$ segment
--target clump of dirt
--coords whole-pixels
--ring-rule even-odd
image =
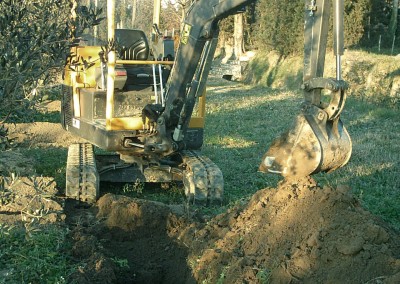
[[[41,224],[45,224],[58,222],[62,222],[65,218],[65,216],[61,202],[57,197],[57,192],[56,184],[53,178],[45,177],[19,177],[15,175],[11,175],[10,177],[4,177],[0,176],[0,223],[13,223],[22,221],[27,222],[36,221]]]
[[[236,207],[203,223],[196,222],[187,217],[183,210],[176,210],[164,204],[107,194],[97,202],[97,212],[92,212],[90,221],[85,221],[85,226],[75,226],[75,257],[88,260],[88,265],[77,274],[87,281],[96,281],[96,271],[102,267],[108,271],[103,281],[110,283],[213,283],[303,283],[400,283],[400,236],[378,219],[363,209],[354,197],[348,193],[349,187],[343,186],[334,189],[327,186],[321,188],[310,178],[282,183],[276,189],[266,189],[258,191],[249,202]]]

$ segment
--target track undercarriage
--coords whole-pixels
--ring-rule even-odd
[[[95,155],[93,145],[89,143],[80,143],[69,146],[66,174],[66,197],[91,204],[95,203],[100,194],[100,181],[119,182],[133,182],[166,183],[176,181],[183,182],[185,194],[189,201],[205,204],[222,202],[223,194],[223,176],[221,170],[207,157],[201,154],[201,152],[192,150],[182,151],[167,163],[155,165],[146,165],[134,163],[128,163],[120,159],[119,155]]]

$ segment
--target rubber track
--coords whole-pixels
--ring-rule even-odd
[[[81,143],[79,144],[73,144],[69,146],[66,173],[66,197],[78,200],[92,204],[95,203],[99,195],[99,177],[94,156],[93,145],[86,143]]]
[[[191,200],[210,203],[222,201],[224,187],[223,174],[216,164],[211,161],[208,157],[203,155],[197,151],[183,151],[182,154],[183,160],[186,165],[186,169],[184,172],[185,195]]]

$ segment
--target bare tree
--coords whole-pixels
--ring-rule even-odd
[[[164,30],[172,31],[173,30],[179,30],[182,20],[182,6],[178,4],[168,1],[164,7],[161,12],[160,19],[160,27]]]
[[[135,27],[136,16],[137,8],[138,4],[137,6],[137,0],[132,0],[132,11],[131,26],[132,28]]]

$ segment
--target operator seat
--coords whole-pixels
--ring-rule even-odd
[[[137,60],[144,61],[149,60],[150,52],[149,44],[145,34],[142,30],[132,29],[115,29],[115,36],[119,58],[123,60]],[[127,80],[124,89],[129,91],[138,90],[142,90],[148,88],[154,88],[153,69],[152,65],[138,65],[124,64],[123,66],[127,73]],[[162,69],[163,84],[165,85],[170,72],[170,70],[163,68]],[[158,66],[155,68],[156,82],[159,86],[160,79]]]
[[[115,29],[115,36],[117,44],[121,49],[119,52],[119,56],[124,60],[148,60],[149,55],[150,51],[148,42],[145,34],[142,30],[132,29]]]

